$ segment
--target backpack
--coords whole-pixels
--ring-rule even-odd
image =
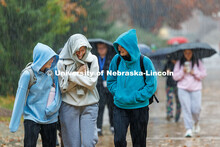
[[[36,83],[37,79],[32,68],[31,69],[32,62],[29,62],[22,71],[20,75],[20,78],[24,71],[25,73],[26,69],[30,74],[30,80],[28,86],[28,91],[27,89],[25,104],[26,104],[27,97],[29,93],[31,86],[32,86]],[[54,73],[53,74],[52,72],[51,77],[54,82]]]
[[[146,73],[143,62],[144,58],[144,55],[141,55],[140,58],[140,62],[141,70],[143,74],[144,80],[145,82],[146,77]],[[154,93],[151,98],[149,100],[149,105],[150,105],[154,102],[154,98],[158,104],[159,102],[159,101]],[[121,59],[119,56],[117,59],[117,71],[121,60]],[[144,81],[145,85],[146,85],[146,84]]]

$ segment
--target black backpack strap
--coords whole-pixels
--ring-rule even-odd
[[[157,103],[159,103],[159,101],[155,94],[154,93],[152,97],[156,100]]]
[[[121,60],[120,56],[118,56],[117,61],[117,71]]]
[[[146,77],[146,72],[144,66],[143,59],[144,61],[144,55],[141,55],[140,58],[140,65],[142,73],[143,73],[144,81],[145,83]],[[146,86],[146,83],[145,84]]]

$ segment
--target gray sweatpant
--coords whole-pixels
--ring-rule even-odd
[[[64,102],[63,101],[60,110],[60,118],[61,130],[63,142],[65,147],[94,147],[97,143],[98,141],[97,128],[96,124],[98,111],[98,104],[95,104],[87,106],[83,106],[79,107],[70,105]]]
[[[201,110],[201,90],[195,91],[189,91],[179,88],[178,89],[178,93],[179,99],[181,106],[183,114],[183,117],[186,130],[187,129],[192,129],[194,124],[195,122],[196,124],[199,120],[199,118]]]

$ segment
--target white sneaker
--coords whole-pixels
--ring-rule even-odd
[[[114,133],[114,127],[110,127],[110,130],[113,135]]]
[[[200,131],[200,127],[198,123],[195,123],[193,127],[193,132],[195,133],[199,133]]]
[[[185,134],[185,137],[192,137],[193,135],[192,134],[192,130],[190,129],[188,129]]]

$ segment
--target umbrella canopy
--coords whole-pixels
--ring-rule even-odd
[[[153,52],[150,54],[149,55],[150,58],[161,59],[165,59],[167,56],[168,55],[176,51],[177,47],[176,49],[177,45],[173,45],[175,46],[165,47],[167,48],[161,48],[157,50],[154,52]]]
[[[195,42],[193,43],[188,43],[172,46],[165,48],[159,49],[155,52],[150,55],[151,58],[165,58],[169,56],[171,58],[176,59],[180,59],[183,55],[183,50],[190,49],[192,50],[195,57],[199,59],[212,56],[212,55],[216,53],[215,49],[214,49],[209,45],[205,43]]]
[[[138,44],[138,47],[141,53],[141,54],[146,55],[150,54],[152,52],[149,46],[145,44]]]
[[[89,43],[91,44],[92,48],[91,52],[97,56],[98,56],[97,45],[99,43],[103,43],[107,45],[108,49],[108,55],[112,57],[117,53],[115,51],[112,43],[106,40],[99,38],[94,38],[92,39],[88,39]]]
[[[173,46],[165,48],[163,48],[159,49],[154,52],[149,53],[148,56],[152,61],[155,67],[156,71],[162,71],[164,68],[166,62],[165,62],[169,53],[172,53],[173,49]]]
[[[170,45],[174,45],[186,43],[188,42],[188,39],[184,37],[175,37],[167,41],[167,44]]]
[[[176,51],[174,52],[170,55],[172,58],[179,59],[183,56],[183,50],[190,49],[192,50],[194,55],[195,55],[195,57],[199,59],[212,56],[213,55],[216,53],[216,50],[206,43],[195,42],[193,43],[187,43],[176,46]]]

